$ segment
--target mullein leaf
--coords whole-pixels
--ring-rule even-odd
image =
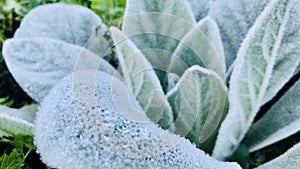
[[[143,108],[150,119],[151,119],[159,123],[163,128],[170,128],[173,121],[173,114],[170,106],[165,95],[158,79],[152,66],[141,51],[134,45],[134,43],[119,30],[116,28],[110,28],[111,35],[116,47],[117,55],[119,59],[120,65],[126,82],[130,87],[140,104]]]
[[[193,169],[197,168],[218,169],[240,169],[239,165],[232,163],[220,162],[208,156],[188,141],[161,129],[156,125],[148,120],[147,123],[134,122],[125,116],[134,112],[122,112],[118,106],[126,103],[128,108],[135,104],[133,108],[143,116],[142,108],[139,106],[132,93],[123,82],[103,72],[77,72],[77,73],[66,77],[55,86],[51,92],[42,103],[35,122],[35,142],[42,159],[49,166],[55,168],[112,168],[117,169],[126,168],[130,169],[141,168],[172,168],[177,169],[188,168]]]
[[[250,151],[255,151],[288,137],[294,134],[300,130],[300,99],[299,101],[300,95],[300,79],[280,98],[280,100],[276,102],[266,114],[258,121],[253,124],[250,129],[246,136],[245,140],[245,144],[248,146]]]
[[[122,30],[137,46],[144,54],[155,69],[165,91],[167,87],[167,77],[166,72],[168,68],[172,54],[181,39],[196,23],[194,16],[187,1],[185,0],[150,0],[146,1],[136,0],[128,0],[122,26]]]
[[[53,4],[49,4],[37,7],[30,11],[23,19],[20,26],[15,33],[14,38],[25,38],[38,37],[49,38],[63,41],[69,43],[81,46],[85,45],[90,37],[96,33],[96,30],[98,26],[105,27],[100,18],[92,11],[87,8],[77,5],[69,5],[61,3],[57,3]],[[103,43],[102,45],[107,45]]]
[[[208,69],[214,70],[224,81],[225,77],[225,61],[223,47],[221,39],[219,30],[217,24],[209,16],[203,19],[184,36],[175,51],[173,55],[169,70],[171,72],[173,72],[181,76],[187,68],[194,65],[199,65]]]
[[[291,9],[289,19],[287,22],[282,41],[278,50],[278,54],[277,54],[275,63],[267,90],[264,96],[263,100],[263,104],[271,100],[276,94],[288,81],[293,75],[299,73],[300,61],[300,33],[299,29],[300,25],[300,1],[295,1]]]
[[[194,14],[197,21],[198,21],[206,17],[208,13],[211,6],[216,0],[188,0],[189,3]]]
[[[220,129],[217,141],[212,155],[218,159],[223,159],[231,155],[235,150],[245,135],[259,109],[263,104],[267,89],[270,84],[270,80],[273,75],[273,70],[276,69],[275,64],[278,57],[279,50],[284,34],[293,4],[293,0],[272,0],[268,5],[250,30],[240,48],[230,80],[229,95],[229,111]]]
[[[226,58],[226,64],[228,69],[237,56],[237,53],[239,49],[240,45],[245,37],[248,31],[254,23],[256,19],[261,13],[269,1],[270,0],[249,0],[245,1],[237,0],[217,0],[211,4],[208,16],[212,17],[217,23],[220,29]]]
[[[71,72],[75,71],[77,69],[97,69],[105,71],[111,74],[118,74],[112,66],[92,52],[79,46],[57,40],[44,38],[22,38],[18,39],[14,38],[5,41],[3,47],[3,55],[6,63],[10,71],[18,83],[28,95],[38,102],[40,102],[47,94],[53,85],[59,80]]]
[[[299,169],[300,163],[300,143],[299,143],[295,145],[286,152],[278,157],[254,169]]]
[[[9,134],[18,135],[16,134],[32,135],[33,133],[33,129],[34,125],[33,124],[33,120],[35,116],[35,111],[34,113],[30,113],[25,111],[21,111],[17,109],[9,108],[5,106],[0,106],[0,129]]]
[[[198,66],[194,66],[186,70],[186,71],[176,85],[168,94],[168,99],[173,108],[175,118],[175,123],[174,125],[176,134],[180,134],[182,136],[186,136],[199,147],[208,151],[212,149],[212,147],[204,147],[210,137],[212,137],[215,132],[218,128],[220,122],[226,112],[227,90],[222,79],[214,72],[210,70],[205,69]],[[209,144],[211,146],[214,144]]]

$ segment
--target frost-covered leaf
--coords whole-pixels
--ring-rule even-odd
[[[250,151],[255,151],[259,149],[274,143],[283,139],[299,131],[300,131],[300,99],[299,101],[300,95],[300,79],[295,85],[290,88],[288,92],[277,102],[271,108],[261,119],[252,125],[249,131],[246,136],[245,140],[245,144],[249,147]]]
[[[31,105],[26,105],[19,109],[20,111],[24,111],[34,113],[38,111],[38,105],[36,104],[29,104]]]
[[[173,89],[176,85],[180,78],[179,76],[173,73],[168,73],[168,91],[167,89],[168,92]]]
[[[202,20],[185,35],[176,49],[173,55],[169,70],[171,72],[173,72],[181,76],[187,68],[195,65],[199,65],[208,69],[214,70],[224,81],[225,77],[225,61],[223,47],[218,27],[214,21],[209,17],[207,17]]]
[[[35,100],[39,102],[45,97],[53,85],[59,80],[71,72],[78,69],[97,69],[105,71],[111,74],[115,74],[115,69],[108,63],[93,53],[79,46],[52,39],[42,38],[27,38],[17,39],[13,38],[4,42],[3,49],[3,54],[6,64],[16,80],[23,89]]]
[[[299,72],[300,62],[300,33],[299,29],[300,25],[300,1],[298,0],[297,1],[293,0],[294,2],[290,12],[289,20],[287,22],[282,41],[279,48],[272,74],[268,87],[263,100],[263,104],[267,102],[275,96],[278,90],[280,90],[293,75]]]
[[[278,157],[254,169],[299,169],[300,163],[300,143],[299,143],[295,145],[285,153]]]
[[[143,108],[150,119],[160,124],[164,128],[168,129],[173,121],[173,114],[170,106],[165,95],[158,79],[152,66],[140,50],[133,44],[131,40],[124,35],[121,31],[116,28],[110,28],[112,38],[115,44],[117,53],[122,70],[124,77],[126,82],[137,98],[140,104]]]
[[[258,16],[260,15],[264,8],[270,0],[215,0],[215,2],[211,4],[210,9],[208,15],[214,19],[217,23],[220,29],[225,51],[227,69],[232,64],[237,55],[238,50],[240,46],[248,31],[255,21]]]
[[[2,130],[10,134],[19,134],[32,135],[34,125],[33,124],[33,120],[35,116],[35,113],[31,113],[3,106],[0,105],[0,130]]]
[[[222,79],[214,72],[210,70],[205,69],[198,66],[193,66],[186,71],[181,78],[175,87],[168,94],[168,99],[173,109],[176,120],[175,121],[175,133],[182,136],[186,136],[199,147],[206,150],[210,150],[213,148],[206,145],[213,146],[207,143],[208,139],[213,136],[218,127],[221,120],[224,115],[226,110],[225,110],[227,98],[227,90]]]
[[[84,72],[68,76],[58,83],[42,103],[35,122],[35,142],[42,159],[49,167],[56,168],[72,168],[76,169],[87,168],[108,168],[121,169],[125,168],[129,169],[144,168],[169,168],[180,169],[184,168],[191,169],[201,168],[212,169],[241,169],[236,163],[227,163],[218,161],[210,157],[186,140],[161,129],[151,122],[144,123],[134,122],[127,118],[127,115],[135,112],[125,112],[119,111],[118,105],[129,102],[128,106],[133,105],[137,112],[145,116],[133,95],[122,82],[117,79],[102,72],[93,73]],[[79,79],[78,83],[73,79]]]
[[[196,23],[195,19],[188,3],[186,0],[149,0],[145,1],[137,0],[128,0],[122,26],[122,31],[129,37],[130,37],[137,46],[144,54],[156,70],[157,73],[163,85],[164,89],[166,89],[166,84],[167,79],[166,72],[168,68],[172,54],[181,39]]]
[[[188,0],[189,3],[194,14],[197,21],[198,21],[207,16],[209,10],[211,5],[217,0]]]
[[[102,58],[106,56],[111,54],[111,40],[108,29],[105,25],[101,25],[97,27],[95,33],[89,38],[84,46],[86,48],[97,54],[98,56]]]
[[[270,84],[272,75],[277,77],[281,80],[282,78],[275,75],[273,70],[278,68],[275,65],[278,58],[278,50],[282,41],[291,10],[293,6],[293,0],[272,0],[268,5],[264,11],[256,21],[254,25],[250,30],[243,43],[239,51],[237,59],[235,63],[230,81],[229,96],[229,111],[220,129],[217,141],[212,155],[218,159],[223,159],[231,155],[245,135],[251,124],[257,112],[264,102],[264,99],[268,86],[275,84]],[[285,76],[289,76],[290,72],[284,72]],[[279,89],[272,91],[272,92],[276,93]]]
[[[13,37],[16,38],[41,37],[65,41],[69,43],[74,44],[81,46],[85,45],[88,40],[91,36],[95,34],[96,28],[100,25],[105,28],[100,18],[92,11],[87,8],[77,5],[70,5],[59,3],[54,4],[49,4],[40,6],[35,8],[28,13],[23,19],[20,26]]]

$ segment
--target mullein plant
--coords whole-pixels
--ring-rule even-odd
[[[122,31],[114,27],[107,28],[95,13],[86,8],[74,5],[56,4],[46,5],[35,8],[26,15],[13,38],[6,41],[3,46],[3,55],[9,69],[18,83],[40,106],[36,115],[5,107],[0,107],[0,126],[3,134],[33,134],[37,150],[43,160],[49,167],[74,169],[89,168],[180,168],[234,169],[241,168],[236,162],[222,162],[229,159],[240,145],[246,145],[249,152],[254,152],[299,132],[300,126],[300,113],[299,100],[300,94],[299,69],[300,56],[300,2],[295,0],[250,0],[246,2],[237,0],[197,0],[127,0],[126,9],[122,22]],[[300,165],[300,145],[299,143],[278,157],[257,167],[261,169],[297,169]],[[285,85],[293,81],[292,86],[267,110],[260,119],[253,121],[263,105],[270,102]],[[115,54],[118,59],[114,67],[110,63],[110,56]]]

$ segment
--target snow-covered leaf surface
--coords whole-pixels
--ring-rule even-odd
[[[181,76],[187,68],[195,65],[199,65],[208,69],[214,70],[223,79],[225,79],[225,63],[224,52],[219,30],[215,22],[209,16],[203,19],[185,35],[176,49],[173,55],[169,70],[171,72],[173,72]]]
[[[3,55],[6,63],[10,71],[18,83],[28,95],[38,102],[40,102],[47,94],[53,85],[59,80],[71,72],[80,69],[98,69],[109,73],[119,75],[111,65],[88,50],[79,46],[67,43],[62,41],[44,38],[26,38],[18,39],[14,38],[5,41],[3,47]]]
[[[246,0],[248,1],[242,0],[215,0],[211,5],[208,15],[214,19],[217,23],[220,29],[225,52],[227,69],[232,64],[237,55],[240,45],[245,37],[248,31],[252,26],[258,16],[260,15],[264,8],[270,0]]]
[[[300,163],[300,143],[299,143],[295,145],[285,153],[278,157],[254,169],[299,169]]]
[[[112,38],[115,44],[117,53],[122,70],[124,76],[127,83],[137,98],[140,104],[143,108],[150,119],[156,122],[166,129],[170,127],[173,122],[173,114],[170,106],[165,95],[158,79],[152,66],[140,50],[133,44],[131,40],[124,35],[121,31],[116,28],[110,28]]]
[[[133,107],[140,116],[144,115],[133,95],[121,81],[103,72],[82,72],[68,76],[58,83],[42,103],[35,122],[35,142],[42,159],[48,166],[55,168],[68,168],[72,169],[91,168],[109,168],[120,169],[126,168],[130,169],[143,168],[169,168],[180,169],[184,168],[191,169],[199,168],[214,169],[241,169],[236,163],[220,162],[210,157],[186,140],[161,129],[151,122],[144,123],[134,122],[127,118],[127,114],[132,112],[125,112],[119,111],[118,104],[128,103],[135,106]],[[78,82],[73,80],[78,78]]]
[[[245,140],[245,144],[249,147],[250,151],[255,151],[259,149],[274,143],[283,139],[299,131],[300,131],[300,99],[299,101],[300,95],[300,79],[295,85],[291,87],[287,93],[277,102],[272,107],[261,119],[252,125],[249,131],[246,136]]]
[[[19,134],[32,135],[34,126],[33,124],[33,120],[35,116],[35,112],[33,113],[31,113],[3,106],[0,105],[0,130],[2,130],[10,134]]]
[[[194,16],[187,1],[185,0],[149,0],[145,1],[137,0],[128,0],[127,2],[126,9],[123,21],[122,30],[128,37],[130,37],[137,46],[143,53],[156,70],[157,73],[162,83],[164,89],[166,89],[167,77],[166,72],[168,68],[172,54],[181,39],[196,23]]]
[[[206,145],[213,146],[211,144],[207,143],[208,139],[213,136],[213,135],[218,128],[220,122],[226,110],[225,110],[227,98],[227,90],[221,78],[214,72],[210,70],[205,69],[198,66],[194,66],[188,69],[187,69],[177,84],[167,95],[170,103],[173,109],[175,118],[175,133],[182,136],[186,136],[199,147],[206,150],[211,150],[213,147],[206,147]]]
[[[223,159],[231,155],[245,135],[251,124],[257,112],[264,102],[264,98],[266,94],[267,89],[270,84],[272,76],[276,76],[273,70],[278,68],[275,66],[278,58],[279,48],[290,16],[290,12],[293,6],[293,0],[272,0],[268,5],[250,30],[243,43],[239,51],[237,59],[235,63],[230,81],[229,96],[229,111],[220,129],[217,141],[212,155],[218,159]],[[271,91],[276,93],[279,89]],[[289,72],[284,72],[288,77]]]

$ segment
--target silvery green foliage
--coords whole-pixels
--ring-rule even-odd
[[[195,19],[188,3],[186,0],[150,0],[146,1],[136,0],[127,0],[126,9],[124,16],[122,27],[124,34],[131,38],[136,45],[143,53],[156,70],[156,72],[160,79],[164,89],[166,89],[167,78],[166,71],[168,70],[170,57],[181,39],[196,23]]]
[[[38,104],[29,104],[31,105],[26,105],[20,108],[20,109],[18,110],[32,113],[36,113],[38,110]]]
[[[7,106],[1,106],[0,104],[0,130],[1,130],[8,134],[17,134],[32,135],[34,126],[33,124],[33,120],[35,116],[35,113],[28,112],[16,109],[5,107]]]
[[[197,149],[188,141],[165,131],[159,128],[152,122],[144,123],[133,122],[127,119],[119,109],[114,102],[119,97],[119,94],[127,93],[126,97],[118,101],[130,102],[138,111],[142,111],[131,92],[127,90],[125,85],[117,79],[103,72],[80,72],[68,76],[58,83],[52,90],[42,103],[35,122],[35,142],[43,159],[50,167],[75,169],[84,168],[176,168],[186,168],[190,169],[199,168],[216,169],[214,168],[227,169],[231,169],[240,168],[237,164],[220,162],[204,154],[201,150]],[[162,133],[166,135],[170,135],[170,140],[158,136]],[[171,144],[174,139],[179,139],[178,144]],[[109,91],[118,91],[117,95]],[[93,79],[94,83],[90,84],[90,79]],[[72,91],[72,86],[76,87]],[[89,102],[94,99],[94,103]],[[81,80],[74,81],[76,78]],[[86,96],[95,96],[91,97],[86,98]],[[160,152],[165,149],[164,153]]]
[[[35,8],[28,13],[24,18],[20,26],[15,33],[14,38],[24,38],[41,37],[54,39],[81,46],[85,45],[88,40],[91,36],[95,34],[96,28],[100,25],[103,27],[105,27],[101,20],[95,13],[88,9],[77,5],[68,5],[56,3],[57,4],[52,4],[40,6]]]
[[[254,23],[257,17],[260,15],[264,8],[270,0],[217,0],[211,4],[210,9],[208,15],[214,19],[217,22],[220,29],[224,46],[226,61],[227,69],[231,65],[237,56],[237,53],[241,44],[247,33]]]
[[[209,10],[211,6],[216,0],[188,0],[189,3],[194,14],[197,21],[201,20],[202,19],[207,16]]]
[[[274,143],[300,131],[300,99],[299,101],[300,95],[300,79],[298,82],[290,88],[288,92],[277,102],[271,108],[261,119],[252,125],[245,139],[245,143],[251,152],[262,148]]]
[[[167,93],[175,87],[180,78],[181,77],[174,73],[168,73],[168,86]]]
[[[299,94],[298,85],[292,87],[270,110],[264,117],[250,128],[257,111],[278,92],[291,77],[299,72],[300,34],[298,30],[300,26],[300,1],[292,0],[272,0],[243,2],[231,0],[227,1],[197,1],[206,7],[200,12],[203,16],[210,7],[209,16],[197,23],[187,0],[128,0],[122,28],[123,33],[115,28],[108,29],[94,13],[82,7],[62,4],[46,5],[35,9],[26,16],[14,38],[4,43],[3,52],[7,64],[13,75],[24,89],[37,101],[43,100],[35,122],[35,142],[44,162],[55,168],[220,168],[239,168],[237,164],[219,162],[207,156],[188,141],[168,132],[170,131],[185,136],[198,146],[207,152],[211,152],[215,143],[213,154],[217,159],[224,159],[233,153],[249,129],[249,135],[260,126],[266,127],[273,122],[268,120],[268,116],[281,115],[271,120],[284,122],[268,134],[267,129],[260,145],[245,138],[250,150],[258,149],[288,136],[299,130],[298,119],[291,119],[287,115],[281,116],[282,111],[298,110],[296,102],[288,103]],[[120,63],[125,82],[120,81],[123,77],[111,66],[100,58],[107,54],[111,41],[103,35],[110,32]],[[298,157],[294,153],[299,148],[294,148],[274,162],[266,167],[289,160],[285,156]],[[227,100],[227,89],[225,85],[225,60],[228,68],[237,54],[236,62],[226,71],[229,81],[229,104]],[[157,118],[164,128],[172,127],[167,131],[163,130],[153,123]],[[77,72],[65,78],[51,90],[52,86],[69,73]],[[96,73],[98,63],[103,63],[99,70],[106,71]],[[92,73],[74,71],[92,69]],[[224,42],[226,60],[224,56],[221,36]],[[244,40],[238,53],[237,51],[243,38]],[[173,59],[180,58],[182,64]],[[228,103],[230,112],[226,116]],[[151,123],[146,114],[152,119]],[[253,149],[252,145],[259,146]]]
[[[173,72],[181,76],[187,68],[195,65],[199,65],[206,68],[215,71],[223,79],[225,79],[225,61],[223,47],[221,39],[219,30],[217,24],[210,17],[206,17],[200,21],[181,39],[180,43],[177,47],[172,56],[171,63],[169,69],[170,72]]]
[[[225,113],[226,109],[225,110],[227,99],[227,89],[222,79],[214,72],[210,70],[202,68],[198,66],[194,66],[186,70],[184,74],[173,89],[167,94],[170,103],[173,109],[175,118],[175,133],[180,135],[185,136],[191,140],[200,148],[209,151],[214,143],[210,138],[214,136],[215,131],[217,131],[220,122]]]
[[[62,41],[44,38],[13,38],[4,42],[3,49],[3,56],[10,71],[16,80],[25,91],[35,100],[39,103],[46,96],[53,85],[62,78],[76,69],[97,69],[99,65],[99,69],[114,75],[115,70],[112,66],[92,52],[79,46]]]
[[[300,163],[299,158],[300,160],[300,143],[299,143],[295,145],[285,153],[278,157],[254,169],[299,169]]]
[[[143,54],[134,44],[134,43],[119,30],[116,28],[110,28],[111,36],[116,46],[116,50],[125,80],[127,84],[133,92],[149,118],[157,123],[165,129],[170,128],[173,122],[173,113],[159,81],[152,66]]]
[[[113,74],[119,75],[111,65],[101,58],[107,50],[109,42],[104,39],[101,35],[105,28],[100,19],[97,15],[88,9],[76,5],[54,4],[50,4],[35,8],[26,15],[22,21],[20,26],[16,32],[14,38],[5,41],[3,47],[3,55],[10,71],[19,84],[35,101],[40,102],[47,94],[53,85],[59,80],[76,69],[98,69]],[[103,29],[99,29],[99,32],[96,32],[96,26],[102,25]],[[87,48],[81,48],[87,43]],[[98,56],[93,52],[97,52],[100,56]]]
[[[279,47],[278,52],[275,63],[267,90],[263,100],[263,104],[267,102],[274,97],[278,90],[283,87],[286,82],[295,74],[299,72],[300,63],[300,59],[299,55],[300,51],[300,34],[299,30],[300,24],[300,1],[293,0],[293,5],[290,11],[290,15],[283,33],[283,37],[281,43]]]
[[[219,132],[218,138],[212,155],[218,159],[223,159],[231,155],[244,137],[260,107],[265,103],[265,97],[276,94],[280,88],[268,90],[268,86],[275,85],[273,79],[279,79],[282,81],[287,81],[293,74],[299,63],[300,58],[295,56],[294,60],[295,64],[290,65],[281,71],[285,72],[286,79],[282,80],[282,76],[275,73],[279,67],[275,65],[283,58],[279,55],[281,44],[284,45],[283,38],[285,34],[285,30],[290,30],[287,28],[289,21],[294,22],[292,15],[294,14],[292,9],[298,9],[298,4],[291,0],[272,0],[256,21],[253,26],[249,31],[239,51],[233,70],[230,81],[229,96],[229,110],[228,114],[223,122]],[[286,59],[284,61],[290,57],[289,55],[285,55]]]

